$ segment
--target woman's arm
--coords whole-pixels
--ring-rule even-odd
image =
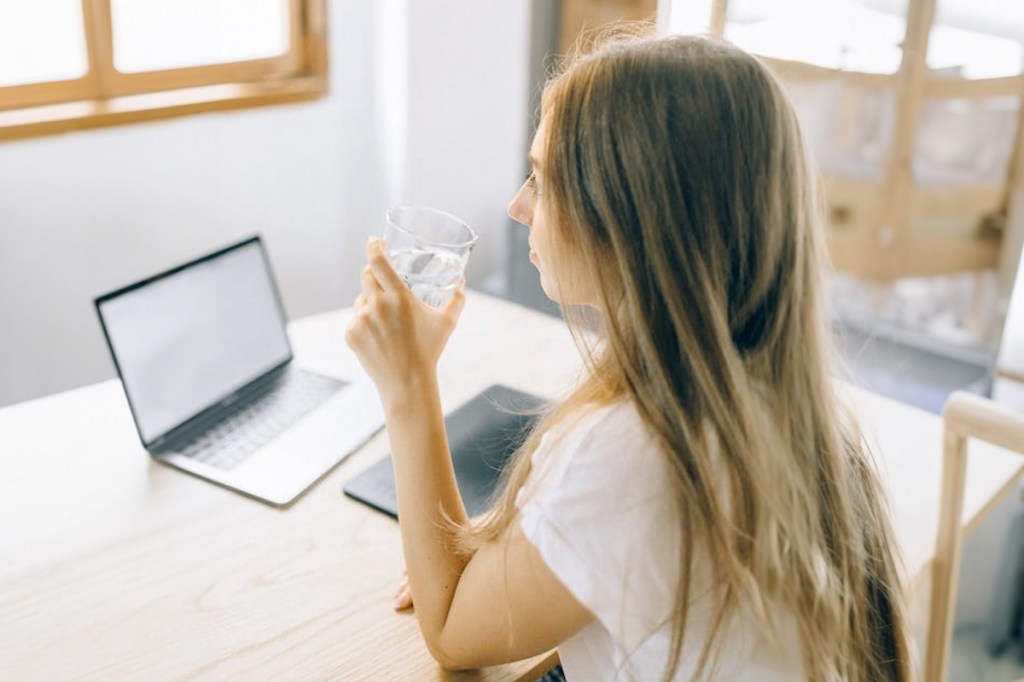
[[[410,583],[423,636],[433,656],[447,668],[473,667],[523,658],[555,647],[593,618],[550,571],[515,522],[501,538],[484,546],[470,559],[459,555],[443,522],[442,512],[458,523],[466,522],[466,513],[457,488],[446,437],[436,375],[437,362],[465,302],[461,286],[446,306],[437,311],[417,300],[388,263],[381,241],[371,241],[367,246],[368,265],[361,274],[363,291],[356,303],[356,313],[345,338],[377,386],[382,399],[392,453],[402,540]]]
[[[431,634],[443,631],[456,588],[468,560],[455,551],[450,533],[444,526],[443,513],[457,523],[465,523],[467,515],[458,491],[448,449],[435,376],[409,381],[408,390],[401,391],[395,400],[385,407],[385,415],[392,453],[401,535],[411,590],[417,595],[416,611],[425,637],[431,645]]]

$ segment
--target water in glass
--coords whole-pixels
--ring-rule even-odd
[[[392,265],[417,297],[433,307],[440,307],[446,302],[454,291],[461,276],[464,265],[464,256],[441,249],[419,248],[406,248],[392,251],[389,254]]]

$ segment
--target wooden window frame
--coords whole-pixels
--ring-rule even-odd
[[[328,69],[326,17],[326,0],[289,0],[290,48],[285,54],[271,58],[137,73],[121,73],[115,68],[114,61],[110,0],[81,0],[88,68],[84,77],[64,81],[19,85],[0,88],[0,141],[68,131],[171,117],[200,112],[309,100],[326,94]]]

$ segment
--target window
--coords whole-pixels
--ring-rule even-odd
[[[326,92],[326,49],[325,0],[0,0],[0,140],[74,129],[157,118],[211,110],[310,99]]]

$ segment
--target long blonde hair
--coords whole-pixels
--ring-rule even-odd
[[[575,59],[545,87],[542,108],[546,124],[545,198],[562,247],[598,276],[594,278],[603,313],[598,345],[582,343],[589,372],[577,390],[542,420],[518,454],[492,512],[461,531],[461,545],[468,551],[497,536],[516,519],[515,497],[530,473],[530,456],[545,433],[588,405],[630,399],[672,468],[682,534],[679,576],[672,624],[673,646],[666,679],[680,663],[695,561],[706,562],[717,585],[711,632],[697,665],[702,675],[714,669],[714,643],[740,605],[749,608],[770,626],[768,599],[785,605],[796,617],[806,675],[812,680],[908,680],[910,667],[898,558],[883,495],[854,420],[841,407],[830,373],[834,362],[824,306],[823,251],[818,184],[792,108],[775,79],[759,61],[724,40],[680,36],[661,39],[614,39]],[[579,326],[571,310],[565,311],[571,326]]]

